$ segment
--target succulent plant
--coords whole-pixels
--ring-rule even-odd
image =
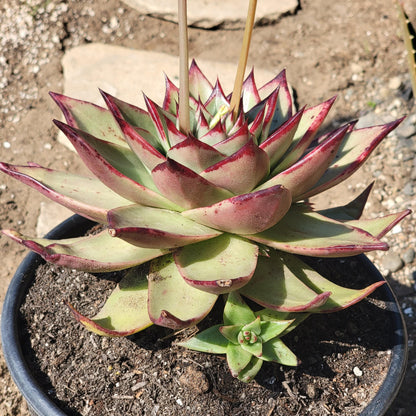
[[[193,60],[189,70],[189,94],[185,94],[167,78],[165,98],[162,107],[145,96],[146,111],[102,91],[107,108],[55,93],[50,94],[62,111],[67,122],[54,121],[68,138],[93,175],[87,176],[45,168],[33,163],[23,166],[0,163],[0,170],[32,187],[51,199],[79,214],[103,225],[103,230],[93,235],[56,241],[43,238],[29,238],[13,230],[3,230],[4,234],[41,255],[47,261],[72,268],[94,272],[128,270],[99,313],[93,319],[82,315],[70,305],[75,317],[88,328],[103,335],[120,336],[132,334],[154,324],[176,329],[195,325],[209,313],[219,295],[229,293],[229,303],[242,295],[275,313],[297,313],[330,312],[350,306],[372,292],[380,282],[359,290],[343,288],[328,281],[300,260],[296,255],[327,257],[350,256],[373,250],[387,250],[388,245],[380,240],[409,210],[373,219],[360,219],[370,188],[349,204],[322,211],[316,210],[307,199],[335,186],[357,170],[383,138],[399,124],[401,120],[378,126],[356,129],[354,121],[323,135],[317,135],[335,99],[330,99],[318,105],[296,111],[284,70],[259,89],[256,84],[253,70],[245,80],[240,94],[225,95],[219,81],[213,86]],[[234,345],[235,340],[229,325],[236,325],[260,337],[266,324],[250,317],[249,321],[226,320],[221,334]],[[259,343],[249,347],[243,342],[243,351],[257,351]],[[180,120],[185,111],[188,127],[184,128]]]
[[[367,192],[350,205],[321,212],[305,201],[310,197],[330,188],[352,174],[367,158],[371,151],[401,120],[380,126],[354,130],[353,122],[314,139],[335,99],[331,99],[316,106],[296,112],[284,72],[258,90],[252,71],[243,85],[241,110],[235,120],[228,110],[229,102],[218,81],[213,87],[193,61],[189,71],[191,132],[186,136],[177,127],[178,89],[167,79],[166,94],[162,108],[146,97],[147,112],[102,92],[107,109],[55,93],[51,94],[63,112],[68,124],[55,120],[55,124],[64,132],[95,177],[51,170],[32,163],[24,167],[0,163],[0,169],[77,213],[105,225],[106,229],[95,235],[62,241],[51,241],[41,238],[31,239],[11,230],[2,230],[6,235],[42,255],[47,261],[77,269],[95,272],[105,272],[130,268],[149,261],[149,275],[128,273],[101,313],[93,320],[78,316],[82,321],[104,333],[115,335],[135,332],[153,323],[177,329],[196,324],[210,311],[218,295],[236,290],[263,306],[278,310],[297,311],[322,308],[331,303],[331,309],[344,307],[368,294],[375,286],[349,293],[345,301],[343,289],[328,288],[329,283],[302,283],[305,268],[293,254],[328,257],[353,255],[372,250],[386,250],[388,245],[379,239],[395,224],[406,215],[407,211],[379,218],[359,220]],[[296,267],[303,272],[291,273]],[[122,316],[118,325],[115,316]],[[123,316],[132,313],[131,319]]]
[[[187,348],[208,353],[226,354],[227,362],[233,376],[245,382],[251,381],[260,369],[264,361],[271,361],[290,366],[296,366],[298,362],[297,358],[293,353],[282,341],[280,337],[292,329],[304,319],[304,315],[298,313],[296,318],[290,319],[288,313],[277,312],[265,309],[258,312],[257,317],[237,292],[232,292],[228,295],[223,314],[224,326],[217,325],[199,333],[188,341],[177,344]]]

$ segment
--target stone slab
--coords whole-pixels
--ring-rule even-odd
[[[249,0],[190,0],[188,3],[188,25],[205,29],[217,28],[217,27],[233,29],[244,27],[249,3]],[[170,21],[177,22],[178,18],[177,12],[178,0],[123,0],[124,3],[144,14]],[[299,0],[259,0],[257,4],[256,17],[256,24],[260,23],[265,24],[275,22],[280,19],[283,15],[295,13],[299,6]]]
[[[165,89],[164,72],[177,86],[179,78],[179,61],[178,57],[162,53],[131,49],[123,47],[92,43],[69,50],[65,55],[62,61],[64,76],[64,94],[77,98],[103,105],[103,100],[97,88],[99,88],[121,99],[143,108],[144,104],[142,92],[157,103],[162,105]],[[226,95],[232,91],[237,66],[237,62],[228,63],[201,59],[196,59],[198,65],[210,81],[214,84],[218,76]],[[255,68],[255,75],[256,83],[260,86],[278,74],[259,68]]]
[[[42,201],[40,204],[40,211],[36,227],[36,237],[42,237],[63,221],[73,215],[75,214],[68,209],[56,203],[47,201],[47,202]]]

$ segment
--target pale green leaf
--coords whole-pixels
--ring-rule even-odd
[[[144,269],[139,268],[129,270],[119,283],[107,300],[101,310],[91,319],[84,316],[72,308],[75,318],[88,329],[101,335],[113,337],[126,336],[140,331],[146,328],[152,324],[147,311],[147,295],[148,295],[146,274]]]
[[[211,310],[217,298],[216,295],[199,290],[187,284],[181,276],[171,255],[167,255],[151,262],[151,264],[148,278],[149,282],[149,301],[148,305],[150,317],[155,324],[175,329],[178,329],[194,325],[203,319]]]
[[[29,238],[18,233],[12,230],[2,230],[3,233],[14,240],[41,255],[46,261],[71,268],[85,271],[96,272],[105,272],[126,269],[146,262],[167,253],[169,250],[152,249],[137,247],[117,238],[111,237],[106,230],[91,236],[59,240],[53,240],[41,238]]]
[[[298,366],[299,362],[296,356],[283,342],[280,338],[276,338],[278,339],[273,339],[263,345],[263,354],[261,359],[265,361],[272,361],[281,364],[289,366]]]
[[[227,350],[227,346],[229,342],[221,333],[219,329],[222,325],[216,325],[205,330],[197,334],[193,337],[188,340],[177,343],[177,345],[193,350],[202,352],[220,354],[225,354]]]
[[[227,356],[227,363],[231,372],[234,377],[237,377],[242,370],[248,365],[252,358],[252,354],[242,349],[239,345],[235,345],[230,342],[227,347],[226,358]]]
[[[253,274],[257,264],[258,246],[242,238],[228,234],[224,234],[217,237],[194,244],[185,246],[175,252],[175,259],[181,274],[188,284],[196,288],[218,294],[225,293],[236,290],[245,285],[250,279]]]

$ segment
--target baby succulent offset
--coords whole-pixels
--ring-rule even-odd
[[[223,314],[224,326],[217,325],[199,333],[188,341],[179,343],[179,345],[195,350],[209,353],[226,354],[227,362],[233,376],[237,377],[242,381],[247,382],[251,381],[261,368],[263,361],[272,361],[291,366],[297,365],[298,360],[291,350],[281,341],[280,336],[292,329],[303,319],[302,314],[297,314],[299,319],[287,319],[287,314],[280,313],[265,309],[259,312],[257,317],[237,292],[231,292],[228,297]]]
[[[334,186],[351,175],[364,161],[385,136],[399,124],[400,120],[383,125],[359,129],[350,123],[320,137],[315,137],[335,99],[331,99],[316,106],[296,111],[284,71],[258,89],[252,71],[245,81],[237,117],[230,110],[230,97],[225,95],[219,82],[213,86],[193,61],[189,71],[190,99],[190,133],[185,135],[178,127],[178,88],[166,78],[166,93],[162,108],[145,96],[146,111],[102,92],[107,109],[55,93],[51,94],[65,116],[66,122],[54,121],[71,142],[94,176],[90,177],[45,168],[33,163],[23,166],[0,163],[1,170],[77,213],[105,225],[99,234],[57,241],[26,237],[13,230],[2,230],[6,235],[43,256],[46,260],[63,266],[93,272],[104,272],[129,269],[97,316],[88,319],[71,307],[77,319],[94,332],[111,336],[128,335],[146,328],[153,323],[175,329],[195,325],[208,314],[220,294],[236,291],[273,312],[328,312],[344,308],[360,300],[382,283],[376,283],[361,290],[346,289],[329,282],[297,258],[295,254],[325,257],[349,256],[372,250],[386,250],[388,245],[380,240],[408,211],[373,219],[360,219],[368,195],[369,189],[348,205],[317,212],[307,199]],[[264,325],[255,318],[249,321],[260,331],[251,330],[258,337]],[[254,346],[245,348],[241,349],[252,353],[257,369],[259,356]],[[235,342],[225,326],[222,335],[234,346]],[[231,320],[228,324],[243,326],[250,323]],[[148,270],[136,266],[148,262]]]

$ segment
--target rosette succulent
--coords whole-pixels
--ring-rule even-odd
[[[296,326],[305,317],[301,314],[297,314],[297,319],[287,319],[289,315],[265,309],[258,312],[257,317],[237,292],[231,292],[228,296],[223,315],[224,325],[217,325],[199,333],[194,337],[187,341],[178,344],[191,349],[209,353],[226,354],[227,362],[233,376],[245,382],[250,382],[260,369],[264,361],[271,361],[285,365],[294,366],[298,364],[297,358],[293,353],[282,341],[280,337]]]
[[[189,97],[185,107],[190,127],[183,130],[179,121],[181,90],[166,77],[166,97],[160,106],[145,96],[145,110],[102,92],[106,108],[55,93],[50,94],[62,111],[66,121],[53,121],[71,142],[92,175],[55,171],[30,162],[27,166],[0,163],[0,170],[32,187],[51,199],[79,214],[103,225],[101,232],[83,237],[54,241],[43,238],[30,238],[12,230],[2,230],[12,239],[38,253],[48,261],[63,266],[92,272],[127,271],[117,287],[98,314],[91,318],[82,315],[70,305],[76,318],[88,328],[103,335],[116,336],[128,335],[154,324],[176,329],[195,325],[209,313],[219,295],[229,293],[251,299],[271,313],[328,312],[344,308],[360,300],[382,283],[376,283],[360,290],[343,288],[328,281],[296,257],[300,255],[324,257],[350,256],[373,250],[387,250],[387,244],[379,240],[410,211],[406,211],[372,219],[360,219],[369,189],[348,205],[317,212],[308,199],[335,186],[356,171],[380,142],[401,120],[378,126],[356,129],[354,121],[322,135],[316,135],[334,102],[334,97],[313,107],[296,110],[284,70],[261,88],[257,88],[253,70],[247,77],[238,96],[239,106],[231,105],[232,96],[225,94],[218,80],[213,86],[193,60],[189,70]],[[230,322],[242,328],[253,321],[253,334],[264,324],[254,319],[249,322]],[[223,329],[223,336],[233,343],[227,329]],[[255,346],[242,349],[254,351]]]
[[[107,109],[55,93],[51,94],[63,112],[67,123],[55,120],[55,124],[64,132],[92,173],[93,177],[48,169],[35,164],[20,166],[1,163],[0,169],[77,213],[105,225],[105,229],[95,235],[60,241],[29,238],[11,230],[2,230],[6,235],[42,255],[47,261],[81,270],[103,272],[125,269],[149,262],[147,278],[138,272],[133,278],[131,270],[115,294],[117,302],[111,298],[95,321],[79,318],[101,332],[113,335],[133,333],[153,323],[177,329],[196,324],[210,311],[218,295],[237,290],[261,305],[278,310],[299,311],[322,308],[336,301],[341,308],[369,293],[375,287],[349,292],[351,298],[334,301],[337,289],[327,289],[328,283],[309,285],[302,282],[302,274],[290,273],[295,268],[306,269],[293,255],[297,254],[322,257],[349,256],[372,250],[387,250],[387,244],[379,240],[407,211],[374,219],[358,220],[366,198],[362,195],[351,209],[340,207],[324,212],[315,211],[308,198],[330,188],[349,176],[363,163],[374,148],[400,122],[354,130],[354,123],[347,124],[330,133],[315,137],[335,99],[296,112],[284,71],[260,89],[256,87],[253,71],[243,84],[241,109],[236,120],[228,110],[229,102],[218,81],[213,87],[194,61],[189,70],[191,132],[183,134],[177,127],[178,89],[167,79],[165,101],[161,107],[146,97],[147,112],[102,92]],[[116,324],[118,315],[123,322]]]

